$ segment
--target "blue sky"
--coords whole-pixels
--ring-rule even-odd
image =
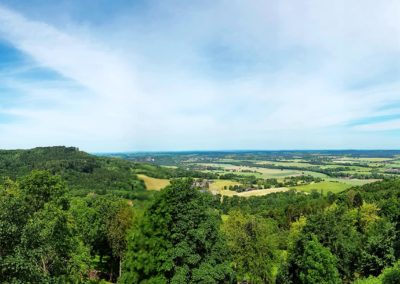
[[[242,1],[237,0],[191,1],[166,0],[128,1],[87,1],[0,0],[0,142],[0,148],[26,148],[48,145],[71,145],[91,152],[107,151],[261,149],[400,149],[400,2],[395,0],[381,1],[262,0]]]

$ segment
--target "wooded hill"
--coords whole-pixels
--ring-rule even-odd
[[[13,179],[17,179],[28,174],[33,170],[46,170],[54,174],[60,175],[63,180],[67,183],[70,193],[74,195],[83,196],[91,192],[99,194],[105,194],[109,193],[126,198],[134,199],[144,193],[145,189],[143,182],[137,179],[133,169],[134,163],[120,159],[100,157],[89,154],[81,151],[77,148],[73,147],[55,146],[57,147],[40,147],[28,150],[0,150],[0,175],[3,184],[5,176]]]

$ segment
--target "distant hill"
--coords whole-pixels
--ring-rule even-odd
[[[28,150],[0,150],[0,176],[3,183],[6,176],[12,179],[17,179],[27,174],[33,170],[47,170],[62,177],[66,182],[72,194],[77,195],[85,195],[91,192],[99,194],[105,194],[110,193],[127,198],[136,198],[146,191],[143,182],[136,177],[133,167],[134,163],[125,160],[114,158],[93,156],[74,147],[54,146],[56,147],[40,147]]]

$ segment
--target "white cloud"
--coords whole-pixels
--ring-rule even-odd
[[[400,119],[393,119],[393,120],[375,123],[366,124],[360,125],[353,127],[357,130],[366,131],[383,131],[396,130],[400,130]]]
[[[23,94],[24,100],[19,107],[15,107],[2,112],[20,116],[23,120],[10,127],[3,127],[11,133],[2,139],[5,145],[13,145],[16,139],[21,138],[30,145],[35,143],[42,144],[48,141],[56,141],[60,144],[69,143],[81,143],[90,149],[88,145],[104,140],[110,143],[121,144],[119,140],[123,137],[127,122],[134,117],[129,109],[134,103],[138,92],[135,85],[135,73],[131,66],[127,66],[122,59],[114,56],[113,52],[94,42],[89,42],[62,32],[44,23],[31,21],[16,13],[5,8],[0,8],[0,35],[9,41],[17,48],[33,58],[39,66],[52,69],[75,84],[74,88],[69,87],[68,80],[65,87],[60,85],[54,86],[45,80],[37,82],[28,81],[22,82],[7,82],[17,93]],[[56,109],[45,107],[32,106],[32,102],[44,101],[57,103]],[[14,138],[12,133],[17,133]]]
[[[26,118],[20,122],[1,127],[9,136],[0,140],[1,146],[13,147],[13,137],[31,137],[20,145],[47,144],[78,144],[89,150],[248,148],[274,148],[284,145],[294,148],[298,145],[314,145],[314,141],[333,148],[346,142],[340,135],[349,135],[348,131],[387,129],[388,126],[362,128],[347,126],[353,121],[373,116],[392,114],[396,110],[384,108],[399,101],[400,84],[383,75],[390,68],[396,72],[400,67],[400,28],[398,24],[400,5],[398,1],[302,1],[259,1],[247,2],[239,1],[221,1],[199,4],[171,1],[157,2],[145,13],[130,16],[131,9],[101,27],[88,24],[83,28],[76,23],[65,28],[52,26],[44,19],[40,22],[31,20],[7,8],[0,8],[0,36],[31,57],[41,66],[55,70],[73,83],[82,86],[78,91],[67,87],[52,87],[46,82],[10,82],[14,87],[32,100],[41,101],[54,101],[56,108],[33,108],[25,103],[18,107],[2,111]],[[364,133],[348,143],[366,143]],[[364,88],[352,89],[351,86],[364,81],[368,83]],[[373,77],[383,76],[379,85],[374,85]],[[386,122],[393,129],[397,129],[398,124]],[[332,128],[331,134],[319,133]]]

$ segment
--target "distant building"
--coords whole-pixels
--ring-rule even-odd
[[[194,181],[192,186],[195,188],[198,188],[208,190],[210,185],[213,181],[211,180],[203,179],[199,179]]]

